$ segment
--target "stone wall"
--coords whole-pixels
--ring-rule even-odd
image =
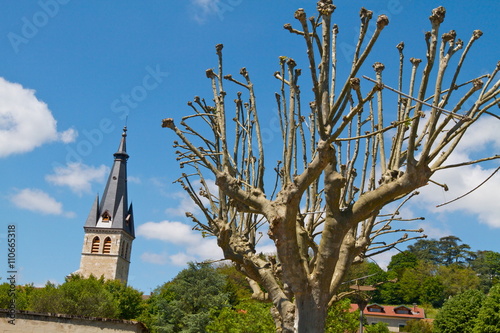
[[[122,332],[133,333],[149,333],[147,329],[142,323],[134,321],[99,318],[90,318],[73,316],[56,314],[47,314],[22,311],[16,312],[14,321],[15,325],[8,322],[12,320],[9,316],[8,310],[0,309],[0,333],[65,333],[69,332],[74,333],[118,333]]]

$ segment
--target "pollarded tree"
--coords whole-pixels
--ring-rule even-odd
[[[500,83],[495,77],[500,68],[500,63],[491,74],[459,81],[459,74],[469,49],[481,35],[481,31],[475,30],[467,43],[462,42],[453,30],[440,36],[440,26],[446,16],[444,7],[435,8],[430,16],[431,30],[425,34],[427,50],[422,73],[416,74],[422,60],[411,58],[410,77],[404,77],[404,43],[396,45],[400,55],[398,87],[392,88],[383,83],[383,63],[374,63],[375,79],[357,77],[380,34],[390,21],[382,14],[372,24],[372,11],[361,8],[360,32],[349,74],[343,78],[337,75],[336,44],[339,29],[331,22],[335,7],[330,0],[322,0],[317,3],[318,17],[308,19],[303,8],[295,12],[299,27],[286,24],[285,29],[305,40],[312,90],[312,100],[307,108],[303,107],[298,80],[302,73],[293,59],[280,56],[280,70],[274,74],[282,89],[276,95],[281,129],[280,160],[270,168],[264,161],[264,146],[254,87],[248,71],[241,68],[242,81],[223,73],[222,44],[217,45],[218,69],[206,71],[213,89],[213,103],[197,97],[189,105],[193,113],[180,120],[180,127],[170,118],[163,119],[162,126],[173,130],[180,140],[175,145],[181,166],[193,169],[178,180],[203,212],[202,217],[187,213],[205,235],[214,235],[226,258],[232,260],[249,279],[256,298],[269,298],[274,304],[274,316],[284,332],[323,332],[328,306],[341,297],[337,292],[351,264],[414,237],[408,231],[388,244],[373,241],[377,236],[402,231],[390,224],[403,218],[398,215],[399,206],[394,214],[379,216],[385,205],[398,201],[402,204],[415,194],[415,190],[432,182],[432,176],[438,171],[480,161],[468,161],[448,166],[446,161],[474,123],[495,105]],[[266,230],[276,247],[276,257],[255,253],[260,230]],[[225,80],[245,90],[248,95],[238,92],[233,104],[227,100]],[[450,58],[462,51],[456,66],[449,68]],[[266,165],[277,176],[274,183],[265,174]],[[449,70],[451,79],[445,83],[445,75]],[[210,186],[213,178],[217,189]],[[403,93],[403,81],[408,87]]]

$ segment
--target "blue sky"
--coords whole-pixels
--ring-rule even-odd
[[[271,145],[279,135],[273,126],[274,94],[280,84],[271,76],[278,68],[278,57],[284,55],[295,58],[299,67],[306,69],[303,40],[283,30],[282,25],[288,22],[294,24],[293,13],[299,6],[314,16],[315,1],[295,0],[255,0],[113,1],[42,0],[38,1],[4,1],[0,13],[0,207],[0,253],[7,254],[5,242],[8,224],[17,224],[19,283],[45,284],[48,280],[58,283],[79,267],[84,224],[96,194],[102,192],[127,118],[129,164],[129,200],[133,201],[137,236],[133,245],[129,284],[147,293],[175,276],[190,260],[219,259],[221,255],[213,239],[203,238],[193,230],[183,214],[193,206],[177,184],[171,184],[180,174],[172,147],[173,133],[160,127],[162,117],[179,118],[190,113],[186,103],[196,95],[210,99],[210,83],[205,77],[205,70],[216,66],[215,44],[224,43],[225,72],[237,74],[242,66],[247,67],[255,84],[259,106]],[[396,71],[398,56],[394,46],[404,40],[406,57],[425,57],[423,34],[429,27],[428,17],[432,8],[442,5],[448,9],[442,33],[455,28],[459,37],[467,41],[475,28],[485,32],[471,52],[461,76],[464,81],[493,70],[499,58],[498,2],[388,0],[388,1],[337,1],[333,20],[339,25],[339,71],[350,66],[348,60],[357,35],[359,7],[363,6],[379,14],[386,13],[391,20],[367,63],[384,62],[389,73]],[[499,164],[494,162],[436,175],[436,180],[446,182],[450,188],[449,193],[430,185],[404,212],[414,216],[426,216],[426,220],[418,223],[430,237],[456,235],[475,249],[500,251],[499,174],[475,193],[456,203],[439,208],[434,206],[467,192],[491,174]],[[496,154],[500,151],[500,123],[490,118],[482,123],[453,157],[454,161]],[[388,255],[375,259],[382,264],[387,263]],[[264,241],[261,249],[270,250],[270,242]],[[0,274],[5,282],[6,267]]]

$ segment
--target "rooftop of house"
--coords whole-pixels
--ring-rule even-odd
[[[384,305],[380,305],[375,303],[367,305],[363,311],[364,316],[389,317],[403,318],[414,319],[425,319],[425,313],[424,309],[416,306],[416,305],[409,307],[402,305],[396,306]],[[351,304],[350,311],[352,312],[358,310],[358,304]]]

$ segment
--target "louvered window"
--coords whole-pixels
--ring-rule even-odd
[[[109,222],[111,218],[111,217],[107,211],[102,215],[102,222]]]
[[[109,254],[111,251],[111,241],[110,237],[107,237],[104,241],[103,253],[105,254]]]
[[[97,253],[99,252],[100,240],[98,236],[97,236],[93,238],[92,244],[91,253]]]

